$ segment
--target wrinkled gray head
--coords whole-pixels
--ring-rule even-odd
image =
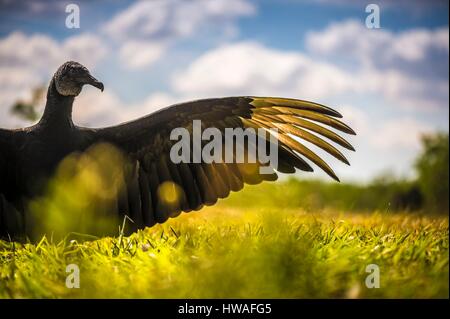
[[[77,62],[69,61],[60,66],[54,76],[55,85],[58,93],[64,96],[75,96],[79,95],[82,89],[83,85],[88,84],[98,88],[102,91],[104,90],[104,85],[92,76],[87,68]]]

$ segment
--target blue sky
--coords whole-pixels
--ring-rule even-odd
[[[0,0],[0,127],[18,127],[31,124],[10,116],[8,108],[16,99],[28,99],[32,88],[47,83],[58,65],[69,59],[74,59],[88,66],[94,75],[104,81],[107,90],[102,94],[88,88],[78,99],[74,117],[79,124],[91,126],[109,125],[138,117],[175,102],[206,97],[236,95],[272,95],[314,100],[337,108],[357,131],[359,136],[350,139],[358,152],[349,155],[352,167],[330,161],[342,179],[366,181],[385,172],[399,176],[411,176],[411,165],[420,147],[420,135],[438,130],[448,131],[449,106],[448,79],[448,1],[417,1],[283,0],[279,1],[223,0],[177,0],[137,2],[131,1],[14,1]],[[65,5],[76,2],[80,8],[81,29],[65,28]],[[367,29],[364,23],[367,15],[365,8],[368,3],[380,4],[381,29]]]

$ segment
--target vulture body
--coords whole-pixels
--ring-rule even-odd
[[[333,178],[338,180],[332,169],[318,156],[301,143],[295,136],[316,145],[347,164],[347,160],[337,148],[322,138],[323,137],[349,150],[354,150],[350,144],[334,131],[336,130],[349,134],[355,134],[353,130],[338,119],[342,116],[331,108],[311,102],[299,100],[267,97],[236,97],[207,99],[174,105],[137,120],[113,127],[94,129],[78,127],[72,121],[72,106],[75,98],[81,91],[83,85],[89,84],[103,90],[103,84],[97,80],[80,63],[69,61],[60,67],[50,82],[44,114],[38,124],[28,128],[15,130],[0,129],[0,238],[15,238],[31,235],[35,222],[27,215],[27,201],[44,194],[46,183],[63,159],[75,152],[82,152],[99,143],[107,143],[113,145],[125,155],[128,165],[125,181],[125,190],[118,195],[116,209],[111,213],[121,217],[128,215],[133,221],[128,232],[163,222],[184,212],[197,211],[205,205],[214,205],[218,199],[227,197],[231,191],[240,191],[245,184],[257,184],[265,180],[273,181],[277,179],[276,171],[284,173],[293,173],[297,170],[313,171],[305,158],[317,165]],[[247,170],[244,163],[173,163],[170,158],[170,150],[175,142],[169,138],[173,128],[185,128],[192,131],[192,120],[202,120],[202,128],[215,127],[222,132],[227,128],[278,128],[278,167],[270,174],[260,174],[258,170]],[[158,195],[159,187],[166,182],[171,182],[182,191],[176,203],[165,206]],[[336,129],[330,131],[326,126]]]

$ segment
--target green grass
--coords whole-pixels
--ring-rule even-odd
[[[232,205],[226,201],[215,207],[207,208],[200,213],[186,214],[164,225],[145,230],[128,237],[107,238],[91,241],[82,240],[83,236],[55,243],[45,237],[39,244],[24,244],[0,242],[0,298],[242,298],[449,298],[448,275],[448,217],[439,216],[431,217],[408,213],[343,213],[327,211],[316,213],[306,212],[298,209],[269,207],[262,209],[246,209],[238,206],[236,196],[245,201],[245,192],[233,196]],[[66,289],[66,265],[73,263],[80,266],[81,287],[77,289]],[[380,289],[368,289],[365,285],[367,264],[377,264],[380,268]]]

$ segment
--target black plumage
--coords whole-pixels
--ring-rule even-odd
[[[83,84],[89,84],[103,90],[103,84],[92,77],[87,69],[75,62],[67,62],[59,68],[50,82],[44,114],[38,124],[28,128],[16,130],[0,130],[0,237],[26,235],[32,230],[33,222],[26,212],[27,201],[41,194],[47,181],[64,158],[75,152],[82,152],[99,143],[109,143],[118,148],[128,160],[125,179],[125,189],[118,194],[115,214],[121,216],[128,215],[134,222],[129,231],[164,222],[180,213],[199,210],[205,205],[214,205],[218,199],[227,197],[231,191],[239,191],[246,184],[257,184],[265,180],[274,180],[278,177],[275,171],[271,174],[261,175],[257,169],[261,164],[235,163],[172,163],[169,157],[170,150],[175,141],[170,141],[170,134],[173,128],[182,127],[192,130],[192,120],[201,120],[204,127],[216,127],[223,133],[225,128],[278,128],[279,165],[277,171],[285,173],[293,173],[297,170],[312,171],[312,167],[304,158],[316,164],[334,179],[339,180],[329,165],[299,141],[304,140],[316,145],[343,162],[348,163],[344,155],[334,146],[322,139],[322,136],[344,148],[353,150],[352,146],[332,130],[325,128],[322,123],[344,133],[354,134],[353,130],[338,119],[341,115],[330,108],[312,102],[290,99],[267,97],[235,97],[206,99],[174,105],[132,122],[101,129],[80,128],[72,122],[72,106],[75,98],[81,91]],[[176,188],[179,197],[176,203],[165,203],[158,194],[162,186]]]

